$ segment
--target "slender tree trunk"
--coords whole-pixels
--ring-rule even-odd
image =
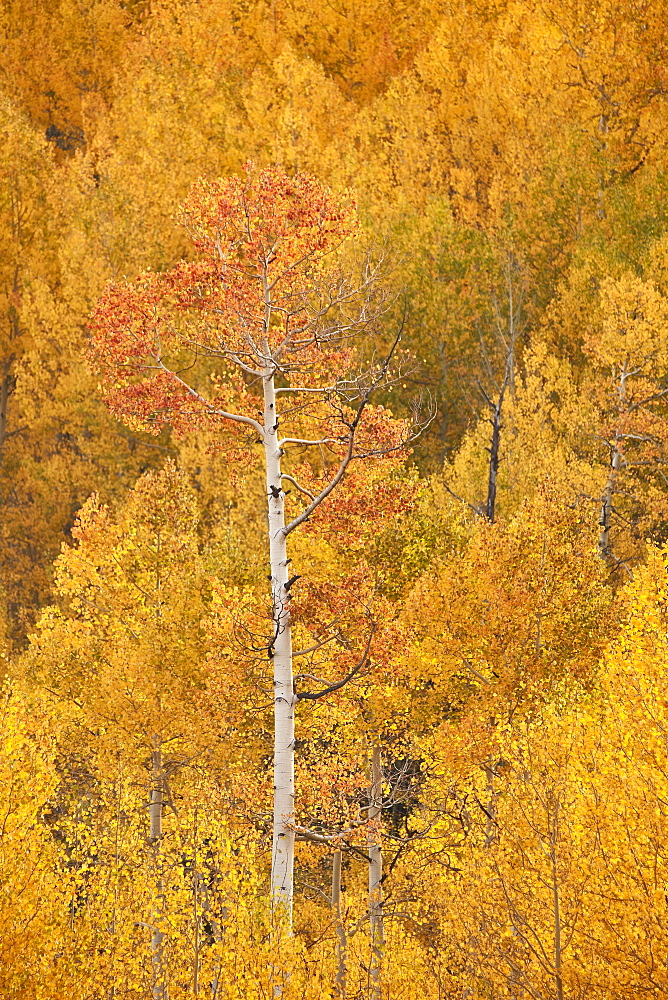
[[[200,952],[203,943],[210,948],[223,940],[223,926],[215,916],[215,900],[219,871],[215,863],[215,856],[210,846],[203,858],[203,872],[195,871],[199,909],[199,931]],[[216,954],[213,965],[212,978],[209,984],[209,992],[212,1000],[217,997],[220,986],[220,960]],[[223,921],[229,918],[229,909],[223,905],[220,910],[220,916]]]
[[[340,892],[341,888],[341,872],[342,852],[338,850],[333,853],[332,874],[332,891],[331,900],[334,917],[337,940],[336,956],[337,960],[336,987],[338,993],[341,998],[345,998],[347,985],[347,942],[342,920]]]
[[[495,509],[497,489],[498,470],[500,454],[502,409],[506,385],[505,381],[492,417],[492,436],[489,451],[489,465],[487,497],[485,507],[485,515],[492,524],[495,518]]]
[[[371,951],[370,975],[371,979],[371,1000],[381,1000],[381,974],[384,945],[382,878],[382,859],[380,829],[380,822],[382,803],[382,772],[380,747],[374,747],[372,754],[372,769],[368,817],[369,821],[369,840],[368,844],[369,862],[369,904]]]
[[[290,610],[290,597],[288,589],[288,565],[282,483],[274,378],[273,369],[264,375],[264,444],[268,506],[268,520],[274,632],[269,650],[274,672],[274,801],[271,899],[273,919],[290,929],[292,921],[294,852],[294,714],[296,699],[293,686]]]
[[[488,481],[487,496],[483,513],[492,524],[495,520],[498,474],[500,455],[503,409],[507,390],[513,399],[515,395],[515,361],[517,341],[521,332],[520,321],[522,306],[522,294],[514,295],[513,272],[518,267],[513,254],[508,253],[507,265],[508,329],[505,335],[502,329],[499,310],[497,310],[498,335],[506,351],[503,379],[499,388],[496,402],[484,391],[484,397],[492,411],[492,434],[488,450],[489,454]]]
[[[613,500],[616,489],[616,484],[619,472],[623,467],[623,455],[619,448],[617,438],[613,446],[610,468],[608,477],[601,500],[599,524],[600,529],[598,541],[598,552],[602,559],[608,564],[614,561],[610,544],[611,517],[613,508]]]
[[[153,860],[155,879],[155,897],[151,921],[153,926],[151,942],[151,954],[153,970],[153,1000],[167,1000],[168,994],[166,982],[164,947],[164,932],[159,928],[164,916],[164,886],[162,874],[161,844],[163,835],[164,778],[161,746],[158,736],[154,740],[154,748],[151,755],[152,770],[151,774],[152,782],[149,810],[150,822],[150,840],[153,851]]]
[[[119,847],[121,820],[122,778],[122,771],[120,765],[120,753],[119,755],[119,768],[117,782],[116,815],[114,845],[114,895],[113,906],[109,930],[113,938],[117,931],[118,885],[120,865],[120,851]],[[108,992],[108,1000],[115,1000],[116,996],[115,978],[116,960],[116,949],[112,946],[113,961],[112,966],[112,984]]]
[[[495,823],[496,811],[496,792],[494,784],[494,768],[488,764],[484,768],[486,780],[486,800],[485,811],[486,815],[484,849],[491,849],[497,838],[497,832]],[[471,1000],[475,992],[468,986],[462,990],[462,1000]],[[476,954],[479,948],[475,943],[472,956],[469,960],[474,967],[478,960]],[[511,974],[511,992],[513,988],[513,978]]]

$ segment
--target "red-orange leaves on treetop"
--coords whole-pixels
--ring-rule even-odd
[[[352,202],[336,198],[309,176],[290,177],[273,167],[256,174],[249,165],[244,177],[196,182],[182,210],[183,221],[193,240],[196,256],[161,274],[143,273],[133,281],[110,282],[93,315],[90,360],[102,376],[102,387],[112,411],[147,429],[171,422],[180,430],[197,423],[202,417],[226,420],[231,407],[258,418],[262,410],[258,395],[248,394],[238,376],[241,369],[248,384],[272,371],[289,379],[298,373],[300,385],[317,388],[326,370],[349,368],[350,359],[345,340],[367,322],[367,311],[359,309],[360,285],[367,283],[368,273],[356,282],[332,265],[330,256],[356,232],[357,223]]]
[[[314,180],[301,174],[292,178],[274,167],[257,174],[248,166],[245,178],[196,183],[183,209],[183,220],[193,239],[196,257],[161,275],[142,275],[136,282],[110,285],[93,318],[92,360],[102,372],[109,405],[127,420],[149,427],[170,423],[179,431],[207,424],[215,432],[220,424],[239,430],[250,458],[253,442],[263,446],[272,615],[270,632],[251,644],[272,664],[274,700],[274,811],[272,869],[272,909],[290,919],[294,854],[294,786],[295,706],[299,698],[316,701],[332,691],[296,693],[293,674],[291,587],[305,574],[293,573],[286,540],[337,493],[348,473],[364,462],[400,456],[416,429],[374,404],[374,393],[394,388],[398,375],[391,367],[400,336],[382,363],[356,364],[355,339],[372,333],[388,302],[381,280],[384,270],[382,259],[349,260],[345,269],[336,253],[356,232],[355,208],[345,199],[336,199]],[[354,673],[366,663],[374,631],[364,613],[366,651]],[[239,453],[240,435],[219,434],[221,446]],[[305,458],[304,483],[288,471]],[[349,666],[348,637],[341,644],[343,665]],[[377,507],[377,496],[366,490],[366,506]],[[353,502],[348,513],[364,513]],[[375,356],[368,347],[359,357]],[[321,478],[311,471],[321,465]],[[323,644],[318,633],[314,649]]]
[[[244,264],[252,268],[256,261],[271,260],[274,278],[289,269],[297,274],[304,259],[328,252],[356,230],[352,203],[336,199],[314,179],[304,173],[291,177],[278,168],[265,169],[254,179],[250,164],[246,169],[246,178],[235,176],[229,179],[211,182],[201,179],[196,182],[183,209],[184,221],[200,254],[215,259],[223,259],[222,252],[225,248],[238,252],[238,270],[244,271]]]

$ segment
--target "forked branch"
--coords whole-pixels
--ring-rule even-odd
[[[342,679],[330,685],[318,692],[300,692],[296,693],[297,700],[310,700],[315,701],[339,690],[343,687],[366,666],[369,665],[369,653],[376,628],[375,624],[372,624],[363,655],[353,669]]]

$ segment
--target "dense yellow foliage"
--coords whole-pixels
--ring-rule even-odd
[[[0,0],[0,746],[0,997],[4,1000],[173,1000],[177,997],[408,1000],[657,1000],[668,992],[668,558],[668,72],[668,2],[533,0],[354,0]],[[403,418],[421,393],[438,405],[435,418],[406,461],[395,455],[370,474],[353,469],[339,495],[295,539],[295,640],[305,651],[297,689],[321,687],[348,670],[368,622],[375,628],[369,666],[326,699],[301,703],[297,728],[298,846],[294,935],[272,925],[267,904],[271,805],[272,693],[266,653],[265,491],[251,441],[227,451],[205,425],[186,438],[167,427],[153,437],[110,416],[85,359],[91,313],[107,282],[172,267],[191,252],[178,208],[195,181],[239,174],[248,160],[308,175],[356,199],[363,230],[344,262],[352,270],[384,257],[390,294],[374,327],[374,361],[401,331],[405,379],[380,400]],[[384,944],[379,958],[369,926],[369,851],[382,845]],[[382,815],[371,822],[372,754],[379,746],[383,766]],[[289,469],[308,488],[329,470],[324,458]],[[336,852],[344,865],[339,905],[331,885]],[[159,799],[163,826],[156,836],[151,811]]]

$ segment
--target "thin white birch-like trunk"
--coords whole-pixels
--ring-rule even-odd
[[[605,205],[605,192],[606,186],[605,171],[602,166],[599,176],[599,186],[597,194],[598,205],[597,206],[597,216],[599,220],[604,220],[607,216]],[[603,156],[608,148],[607,136],[608,134],[608,115],[602,110],[599,117],[598,128],[600,139],[600,151]]]
[[[161,845],[163,834],[164,776],[160,740],[156,737],[153,744],[154,748],[151,755],[151,793],[149,806],[150,828],[149,836],[153,851],[153,860],[155,883],[155,896],[151,918],[151,923],[153,927],[151,939],[151,957],[153,973],[153,985],[152,990],[153,1000],[167,1000],[168,996],[165,971],[164,932],[159,928],[164,915],[164,887],[162,873]]]
[[[618,475],[623,466],[623,455],[619,448],[617,439],[615,440],[608,477],[601,500],[601,506],[599,522],[600,531],[598,541],[598,550],[601,557],[605,562],[612,562],[612,553],[610,543],[610,532],[613,501]]]
[[[215,917],[213,904],[216,891],[216,877],[219,871],[214,867],[215,861],[213,852],[210,847],[201,860],[204,869],[201,873],[198,868],[198,827],[195,823],[193,874],[194,878],[194,894],[195,918],[197,922],[196,956],[198,949],[201,957],[203,944],[210,948],[223,940],[223,927]],[[213,964],[211,981],[208,986],[208,992],[212,1000],[216,1000],[220,986],[220,960],[216,953]],[[197,977],[193,976],[193,994],[198,995],[201,960],[197,967]],[[224,922],[229,916],[228,907],[221,907],[221,917]],[[207,865],[207,856],[210,863]]]
[[[347,941],[342,919],[340,894],[341,890],[341,874],[342,854],[341,850],[336,850],[333,855],[332,870],[332,887],[331,902],[335,924],[337,940],[336,956],[337,960],[336,985],[337,992],[341,998],[345,998],[347,986]]]
[[[211,912],[209,901],[206,895],[201,904],[203,916],[205,913],[210,929],[211,943],[216,944],[222,942],[222,929],[220,925],[214,918]],[[213,976],[210,985],[210,993],[212,1000],[216,1000],[221,983],[220,970],[220,962],[217,956],[213,968]]]
[[[492,524],[495,519],[498,471],[500,456],[501,432],[502,426],[501,422],[503,402],[506,386],[505,381],[491,419],[492,425],[492,436],[489,451],[488,488],[485,506],[485,515]]]
[[[264,446],[268,508],[268,523],[272,596],[273,635],[269,651],[273,661],[274,713],[274,801],[271,900],[274,923],[282,923],[289,929],[292,923],[293,879],[295,834],[294,829],[294,723],[296,697],[294,691],[292,664],[292,647],[288,582],[288,565],[284,508],[285,497],[282,486],[274,371],[272,367],[264,376]]]
[[[372,768],[368,815],[369,827],[368,853],[369,857],[369,907],[371,954],[370,971],[370,1000],[381,1000],[381,974],[384,943],[382,876],[382,857],[380,831],[380,821],[382,805],[382,772],[380,747],[374,747],[372,754]]]

